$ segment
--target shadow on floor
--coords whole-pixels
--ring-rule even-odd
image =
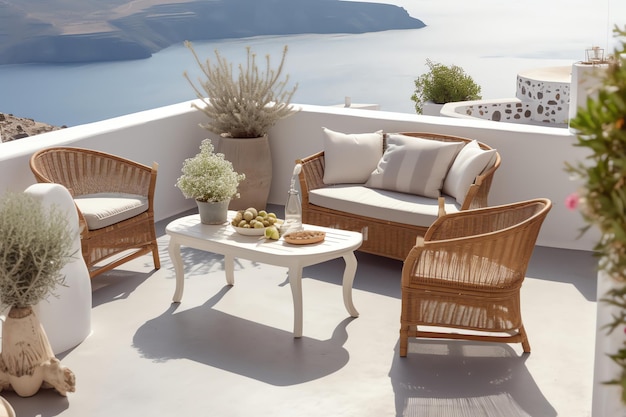
[[[349,353],[343,346],[347,339],[346,327],[354,318],[348,318],[340,322],[329,340],[318,340],[304,336],[295,340],[292,333],[230,315],[212,308],[232,287],[226,286],[203,305],[176,313],[179,304],[173,303],[168,310],[159,316],[149,320],[138,329],[133,338],[133,345],[143,357],[158,362],[163,362],[174,359],[186,359],[278,386],[285,386],[299,384],[329,375],[344,367],[349,362]]]
[[[147,273],[139,273],[135,271],[123,270],[123,266],[119,268],[94,277],[91,281],[92,289],[92,307],[122,299],[127,299],[137,288],[154,274],[158,270],[153,270]]]
[[[457,341],[413,339],[409,341],[409,351],[407,357],[400,359],[397,344],[389,376],[395,393],[396,409],[396,416],[448,416],[523,417],[534,416],[551,417],[557,415],[556,411],[541,392],[525,364],[528,354],[519,355],[509,345],[503,344]]]

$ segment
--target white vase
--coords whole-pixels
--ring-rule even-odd
[[[441,104],[435,103],[431,101],[427,101],[423,103],[422,108],[422,113],[423,115],[434,116],[440,116],[441,111],[445,104]]]
[[[213,225],[217,225],[225,223],[227,220],[227,213],[230,200],[226,200],[221,202],[204,202],[196,200],[198,208],[201,221],[202,224]]]
[[[55,288],[54,293],[49,295],[35,306],[34,309],[45,331],[52,349],[55,354],[63,352],[81,343],[91,332],[92,289],[88,269],[82,256],[72,256],[60,273],[65,276],[64,285],[60,285]],[[81,254],[81,240],[78,216],[72,196],[66,188],[58,184],[44,183],[38,183],[28,187],[24,192],[35,197],[46,207],[55,206],[66,214],[73,239],[71,252]]]

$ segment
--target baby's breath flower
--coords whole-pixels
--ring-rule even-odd
[[[178,178],[176,185],[181,191],[186,198],[193,198],[199,201],[208,202],[219,202],[239,197],[237,190],[240,181],[244,180],[246,175],[235,172],[231,162],[225,159],[223,153],[214,153],[214,148],[209,138],[201,141],[200,152],[192,158],[186,159],[183,163],[182,171],[183,175]]]

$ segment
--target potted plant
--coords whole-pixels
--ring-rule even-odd
[[[622,415],[626,410],[626,195],[626,64],[626,42],[622,42],[620,50],[616,49],[614,56],[600,77],[602,85],[587,98],[586,106],[578,108],[576,115],[569,124],[577,133],[577,145],[590,151],[586,161],[567,165],[567,170],[583,183],[578,192],[569,195],[566,204],[570,209],[579,209],[588,227],[596,226],[601,235],[594,249],[599,259],[598,288],[598,322],[600,327],[597,337],[596,369],[597,385],[593,388],[599,392],[594,392],[594,415]],[[619,30],[616,26],[615,33],[622,37],[626,36],[626,30]]]
[[[62,395],[75,390],[75,376],[55,358],[45,332],[33,309],[34,305],[43,300],[65,281],[61,271],[72,256],[72,236],[66,215],[53,205],[48,211],[36,198],[28,194],[6,192],[0,202],[0,284],[0,303],[3,310],[8,307],[9,311],[2,327],[2,351],[0,355],[0,388],[5,389],[12,388],[19,396],[32,396],[42,387],[53,387]]]
[[[477,100],[481,99],[481,87],[475,83],[471,76],[467,75],[461,67],[455,65],[447,66],[427,59],[426,64],[429,70],[414,80],[415,87],[414,94],[410,97],[415,103],[415,109],[417,114],[423,114],[424,110],[424,105],[429,102],[437,104],[439,108],[444,104],[450,102]]]
[[[276,69],[272,69],[269,55],[266,55],[266,64],[264,72],[257,64],[256,55],[248,46],[246,63],[238,65],[238,76],[234,77],[232,64],[215,49],[215,62],[207,59],[203,64],[190,42],[186,40],[185,45],[190,49],[205,78],[198,78],[196,85],[185,71],[184,77],[189,81],[201,104],[193,103],[194,107],[201,111],[208,117],[209,121],[200,125],[219,137],[215,148],[229,159],[237,171],[246,174],[246,179],[240,186],[241,199],[231,205],[231,209],[244,209],[250,207],[262,209],[266,206],[272,179],[272,164],[267,131],[279,120],[296,112],[290,102],[297,88],[297,84],[292,88],[288,88],[289,76],[281,77],[288,48],[284,47],[280,63]]]
[[[214,152],[214,147],[210,139],[206,139],[201,142],[199,153],[183,162],[182,174],[177,180],[176,185],[186,198],[194,198],[197,202],[202,224],[221,224],[227,221],[227,211],[231,199],[239,197],[238,188],[240,182],[245,179],[245,174],[236,173],[230,161],[226,160],[223,154]]]

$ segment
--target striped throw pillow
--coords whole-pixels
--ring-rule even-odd
[[[433,198],[439,198],[446,174],[457,154],[463,146],[465,142],[446,142],[396,134],[389,134],[387,140],[387,147],[375,170],[371,175],[365,186],[376,188],[413,194]]]

